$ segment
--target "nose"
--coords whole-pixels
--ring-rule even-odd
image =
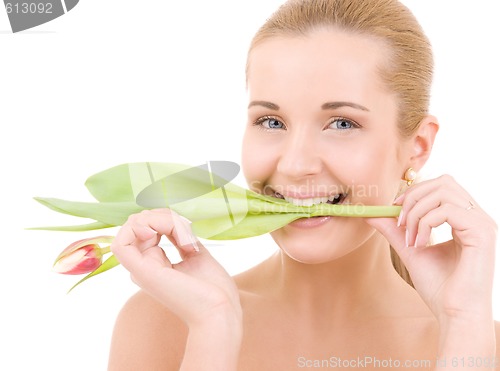
[[[293,179],[297,179],[317,174],[321,172],[323,167],[321,158],[318,147],[313,135],[300,131],[294,132],[296,133],[289,132],[277,165],[277,171],[286,176]]]

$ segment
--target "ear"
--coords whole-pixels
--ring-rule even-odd
[[[436,135],[439,129],[439,125],[435,116],[428,115],[421,121],[417,130],[413,137],[410,141],[412,142],[412,147],[410,150],[410,159],[411,167],[415,169],[418,172],[425,164],[430,156]]]

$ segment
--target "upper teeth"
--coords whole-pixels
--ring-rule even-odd
[[[304,198],[300,199],[286,196],[283,196],[286,201],[293,204],[297,206],[311,206],[315,204],[325,203],[328,201],[333,202],[331,201],[337,200],[342,196],[339,194],[337,195],[332,195],[328,197],[324,197]]]

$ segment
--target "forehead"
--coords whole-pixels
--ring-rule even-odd
[[[248,74],[247,82],[250,94],[270,93],[274,90],[292,89],[309,90],[313,86],[319,94],[323,89],[325,94],[330,94],[332,90],[340,91],[354,99],[365,100],[368,96],[384,89],[381,77],[380,71],[387,63],[389,54],[386,46],[383,41],[370,36],[354,34],[332,29],[317,29],[305,35],[295,36],[276,36],[265,39],[255,46],[249,55]]]

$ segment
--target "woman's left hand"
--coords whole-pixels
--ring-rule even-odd
[[[408,270],[417,291],[440,322],[452,318],[480,318],[491,312],[497,226],[490,216],[486,214],[466,191],[451,176],[445,175],[438,178],[415,184],[402,195],[396,199],[394,203],[403,207],[399,219],[375,218],[367,219],[368,223],[384,235],[400,257]],[[452,239],[445,242],[433,245],[429,244],[432,229],[446,223],[450,226]]]

